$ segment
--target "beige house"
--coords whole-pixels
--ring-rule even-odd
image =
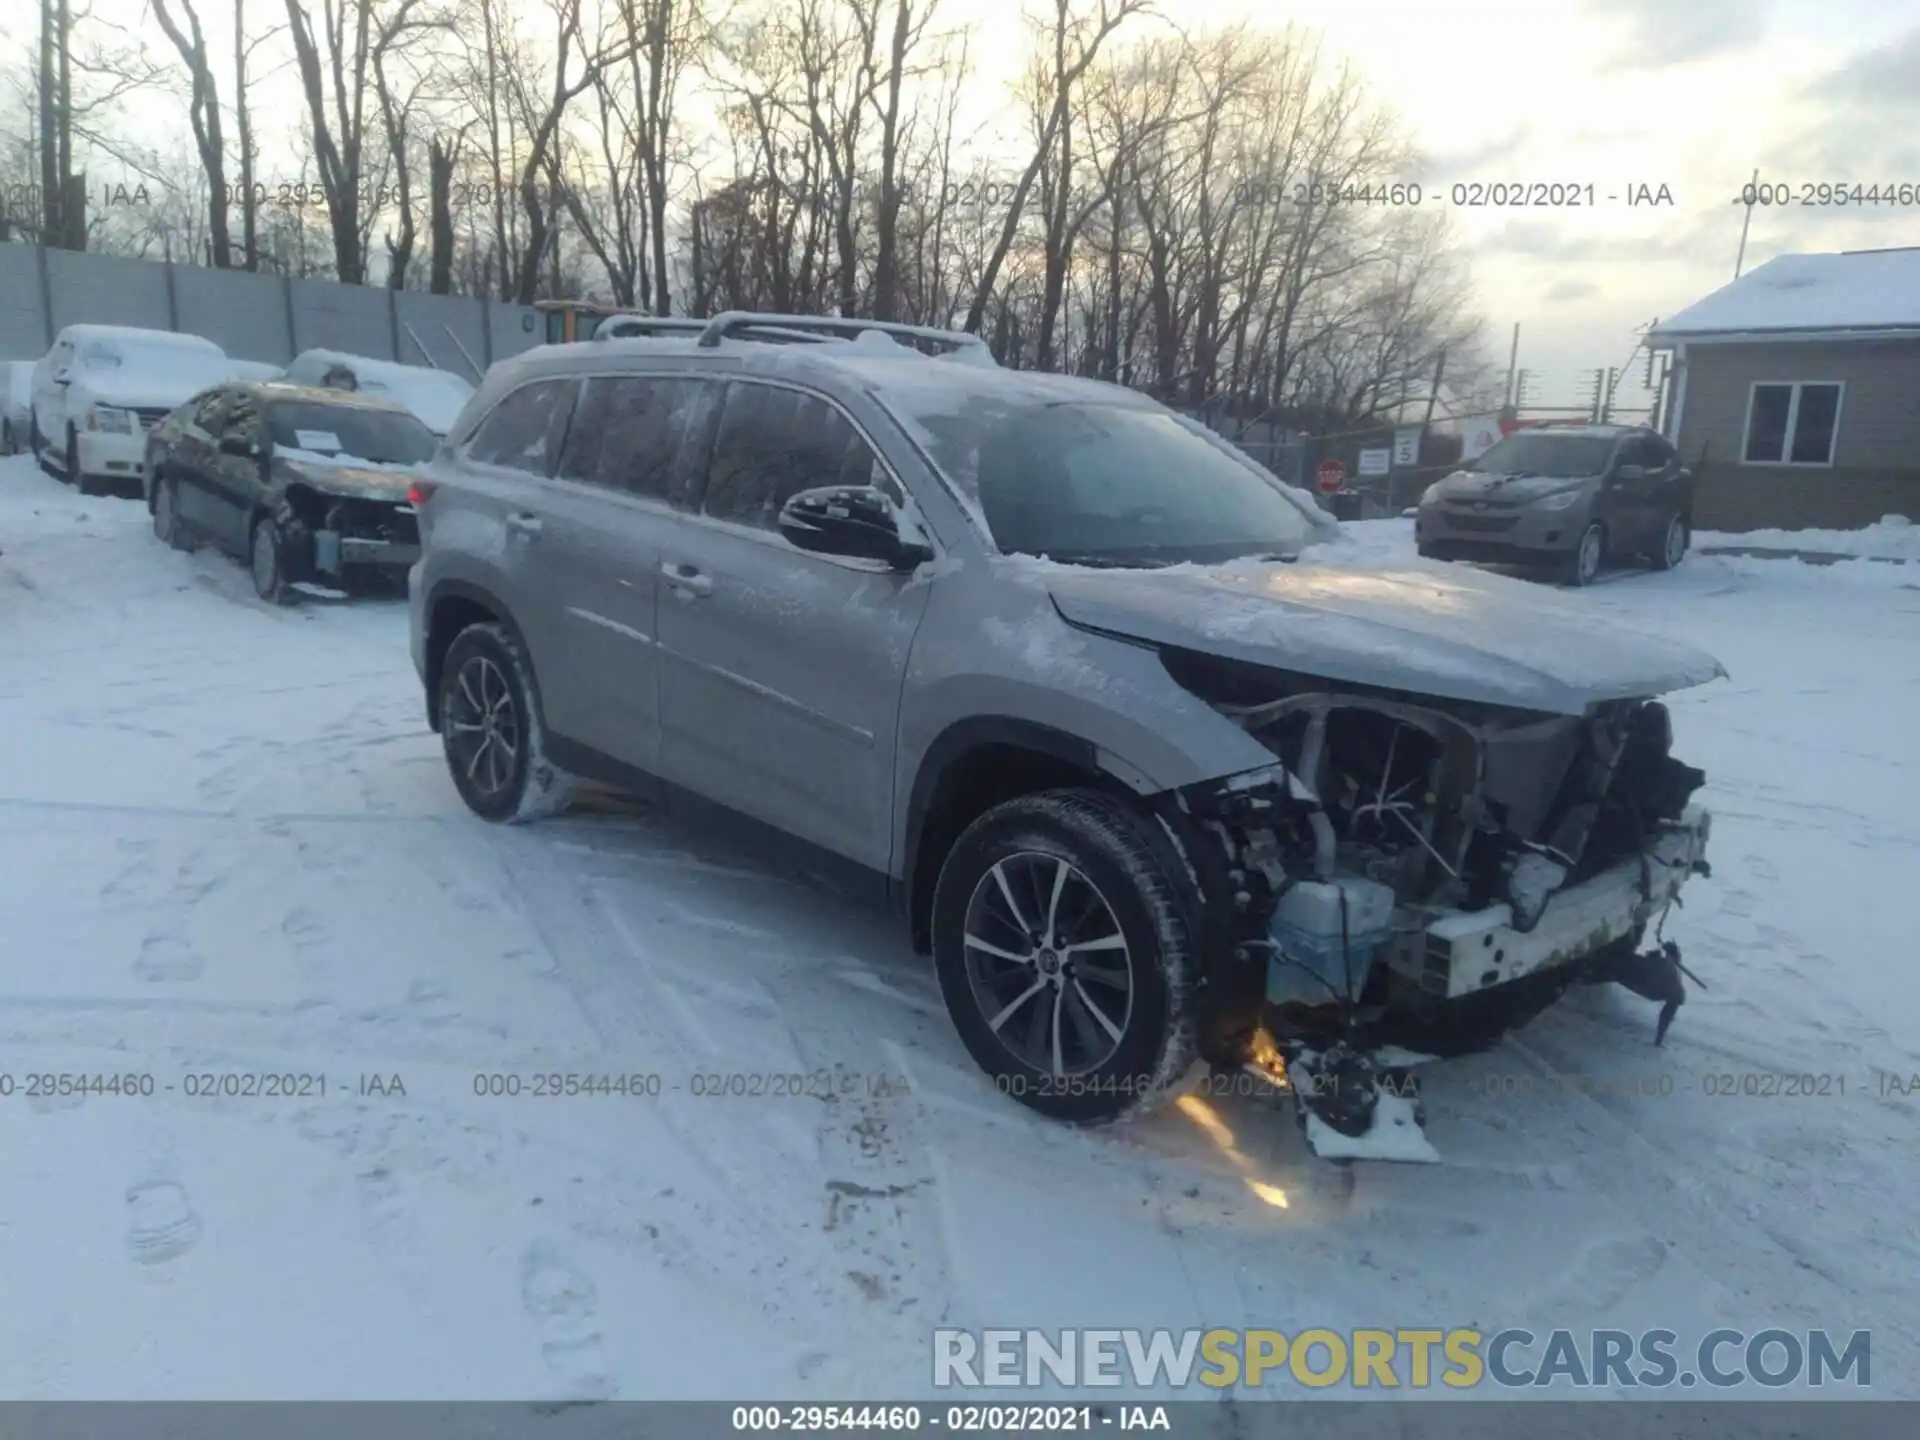
[[[1664,429],[1699,478],[1694,518],[1696,529],[1854,528],[1896,513],[1920,520],[1920,247],[1777,257],[1656,326],[1649,343],[1670,355]]]

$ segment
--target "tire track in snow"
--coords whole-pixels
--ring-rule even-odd
[[[941,1304],[950,1279],[939,1230],[923,1194],[931,1176],[899,1096],[872,1078],[883,1073],[871,1036],[899,1030],[912,1018],[890,1004],[882,1016],[837,1013],[856,997],[833,981],[829,964],[780,938],[819,925],[818,909],[839,913],[835,901],[806,886],[764,885],[756,872],[680,865],[666,890],[652,877],[608,876],[599,866],[567,867],[566,940],[541,927],[562,972],[612,1046],[643,1033],[672,1092],[662,1112],[692,1150],[744,1192],[741,1221],[776,1256],[779,1318],[817,1332],[822,1301],[870,1333],[878,1317],[910,1316]],[[864,1358],[875,1383],[886,1383],[889,1351],[915,1366],[924,1362],[924,1334],[891,1324],[870,1339]],[[728,1093],[729,1077],[784,1077],[799,1076],[798,1094]],[[730,904],[697,896],[702,885],[738,885],[744,879],[754,890]],[[557,882],[558,863],[546,855],[539,890]],[[519,866],[515,877],[525,895],[533,866]],[[583,923],[604,939],[585,944]]]

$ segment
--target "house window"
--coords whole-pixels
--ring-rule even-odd
[[[1842,389],[1839,383],[1756,383],[1751,390],[1743,457],[1746,463],[1765,464],[1831,465]]]

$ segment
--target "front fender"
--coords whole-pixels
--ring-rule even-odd
[[[945,664],[969,648],[979,661],[980,630],[964,643],[922,633],[916,643],[902,705],[894,791],[893,875],[903,879],[917,843],[916,810],[945,766],[975,744],[1012,742],[1113,776],[1135,794],[1149,795],[1274,764],[1273,754],[1250,735],[1173,681],[1153,649],[1071,629],[1056,619],[1044,646],[996,647],[991,658],[1010,661],[1005,667],[950,669]]]

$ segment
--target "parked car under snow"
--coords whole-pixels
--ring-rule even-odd
[[[283,378],[293,383],[317,387],[348,390],[383,398],[405,407],[419,418],[437,438],[446,435],[475,390],[464,378],[447,371],[324,349],[313,349],[301,352],[286,369]]]
[[[78,324],[64,328],[34,370],[29,438],[36,457],[85,494],[118,485],[134,488],[142,483],[146,431],[204,387],[232,377],[234,363],[217,344],[198,336],[130,327]]]

